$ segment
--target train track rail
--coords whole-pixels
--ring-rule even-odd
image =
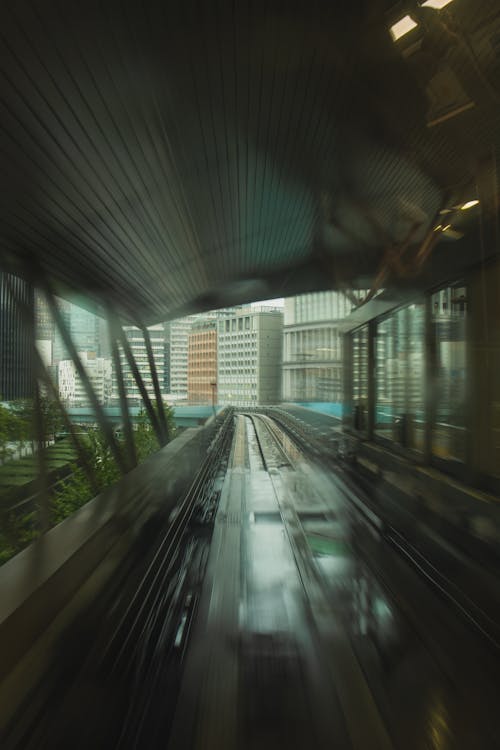
[[[363,490],[357,486],[343,468],[341,462],[328,456],[328,444],[323,443],[314,435],[314,431],[297,424],[295,419],[274,409],[262,417],[274,420],[299,446],[306,456],[313,461],[323,460],[327,457],[327,467],[332,470],[332,477],[355,514],[362,519],[362,523],[379,535],[432,589],[446,604],[450,606],[467,625],[496,655],[500,657],[500,625],[494,617],[468,593],[441,570],[439,566],[430,556],[425,554],[402,533],[394,524],[388,514],[379,508],[374,508],[373,503]],[[339,435],[333,440],[337,450],[342,439]]]
[[[225,469],[232,437],[233,415],[229,412],[208,448],[206,457],[185,495],[174,510],[164,530],[158,530],[151,550],[142,550],[146,562],[143,572],[138,576],[132,570],[131,581],[123,580],[123,586],[102,612],[103,622],[93,624],[97,631],[95,641],[79,661],[74,671],[62,681],[60,677],[50,691],[40,686],[46,705],[57,704],[59,711],[46,711],[43,700],[34,701],[38,707],[23,713],[24,732],[21,737],[17,725],[2,746],[7,749],[37,750],[41,747],[104,748],[126,748],[155,747],[165,735],[175,707],[174,699],[192,619],[196,611],[198,591],[204,574],[210,535],[209,525],[217,499],[217,478]],[[64,717],[73,715],[77,703],[79,716],[85,713],[86,688],[93,685],[92,693],[115,697],[120,711],[115,715],[116,706],[109,706],[108,701],[96,706],[89,697],[88,725],[75,728]]]

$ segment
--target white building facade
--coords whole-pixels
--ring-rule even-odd
[[[112,388],[112,364],[110,359],[106,358],[96,357],[94,352],[79,352],[79,356],[85,369],[98,400],[102,405],[107,405],[110,399]],[[59,395],[65,406],[88,406],[89,402],[83,383],[72,360],[61,360],[58,364],[58,383]]]
[[[170,323],[170,393],[174,396],[176,400],[187,400],[188,394],[188,346],[189,336],[193,323],[197,321],[200,316],[194,315],[175,320]]]
[[[251,406],[280,403],[281,397],[281,377],[283,326],[283,312],[274,308],[255,307],[238,310],[235,314],[219,319],[217,325],[217,381],[218,401],[219,405]]]
[[[153,381],[148,358],[146,345],[142,331],[134,326],[126,326],[124,330],[137,366],[149,396],[153,400],[155,396]],[[159,324],[148,327],[156,370],[161,390],[164,380],[165,356],[165,330],[163,324]],[[121,345],[119,345],[120,360],[127,399],[130,405],[135,406],[142,404],[142,397],[140,391]],[[113,369],[113,376],[112,399],[113,403],[119,403],[119,395],[117,374]]]
[[[343,377],[342,338],[338,323],[351,312],[352,304],[341,292],[321,292],[296,296],[285,300],[284,315],[283,358],[283,376],[282,395],[284,401],[297,402],[340,402],[342,398]]]

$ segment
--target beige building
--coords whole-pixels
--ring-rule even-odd
[[[194,323],[188,338],[187,386],[189,402],[195,404],[217,404],[217,330],[215,321],[200,321]]]
[[[281,399],[281,384],[283,317],[282,311],[275,308],[265,307],[253,307],[240,310],[235,314],[218,321],[218,401],[220,405],[252,406],[279,403]]]

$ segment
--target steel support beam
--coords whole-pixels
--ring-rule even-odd
[[[140,392],[152,426],[154,430],[160,445],[163,445],[163,439],[161,427],[157,416],[141,375],[125,332],[121,326],[119,326],[120,341],[126,358]]]
[[[86,473],[93,491],[97,494],[100,490],[96,475],[88,459],[87,453],[71,421],[61,400],[57,389],[44,363],[36,346],[34,334],[32,341],[34,363],[35,381],[35,391],[38,387],[36,380],[43,382],[51,398],[58,408],[65,426],[69,433],[79,460]],[[32,317],[32,312],[27,304],[20,299],[15,293],[10,284],[8,283],[9,292],[18,308],[27,326]],[[35,323],[33,319],[33,331],[35,331]]]
[[[162,432],[162,439],[159,443],[164,446],[168,441],[169,437],[168,430],[168,426],[165,413],[155,361],[149,332],[146,326],[140,326],[144,337],[152,380],[154,388],[157,405],[157,412],[161,430]]]
[[[65,324],[59,309],[57,305],[51,287],[44,278],[41,283],[44,294],[46,298],[55,322],[65,345],[76,368],[85,390],[87,396],[94,411],[98,424],[102,431],[110,448],[114,458],[121,472],[126,473],[128,468],[119,445],[115,438],[113,431],[106,417],[103,409],[96,395],[86,371],[82,363],[70,334]]]
[[[123,373],[118,346],[118,339],[120,326],[114,312],[108,307],[108,326],[112,349],[112,357],[118,388],[121,411],[124,429],[125,444],[131,468],[137,466],[137,456],[132,424],[129,413],[125,386],[123,377]]]
[[[74,426],[69,417],[64,406],[61,401],[56,388],[49,374],[44,366],[38,351],[35,350],[35,365],[38,367],[39,379],[43,381],[49,392],[51,397],[58,407],[65,426],[69,433],[80,463],[86,473],[93,492],[97,495],[101,489],[98,483],[96,475],[88,459],[87,453],[83,444],[79,438]]]

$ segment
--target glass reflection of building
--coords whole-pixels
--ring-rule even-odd
[[[435,366],[432,384],[434,392],[434,412],[432,416],[432,451],[437,457],[465,460],[465,432],[466,416],[465,411],[466,389],[466,330],[467,300],[465,287],[458,285],[445,288],[432,295],[431,302],[431,309]]]
[[[410,447],[420,451],[424,448],[425,394],[424,388],[425,374],[424,333],[425,323],[425,306],[423,302],[404,307],[379,321],[376,330],[375,355],[375,431],[382,436],[403,441]]]
[[[466,325],[467,307],[466,288],[460,283],[439,290],[430,295],[429,327],[426,332],[426,302],[425,298],[391,312],[374,321],[374,365],[373,374],[374,384],[373,427],[376,436],[399,443],[418,452],[424,452],[427,421],[430,432],[430,450],[436,458],[464,461],[466,446]],[[367,324],[350,333],[352,381],[349,385],[352,410],[352,424],[357,430],[366,431],[368,420],[368,370],[369,330]]]
[[[343,375],[342,352],[342,341],[338,323],[350,312],[352,305],[341,292],[321,292],[302,295],[285,300],[284,315],[283,388],[283,400],[299,402],[340,402],[342,398],[342,379]]]

